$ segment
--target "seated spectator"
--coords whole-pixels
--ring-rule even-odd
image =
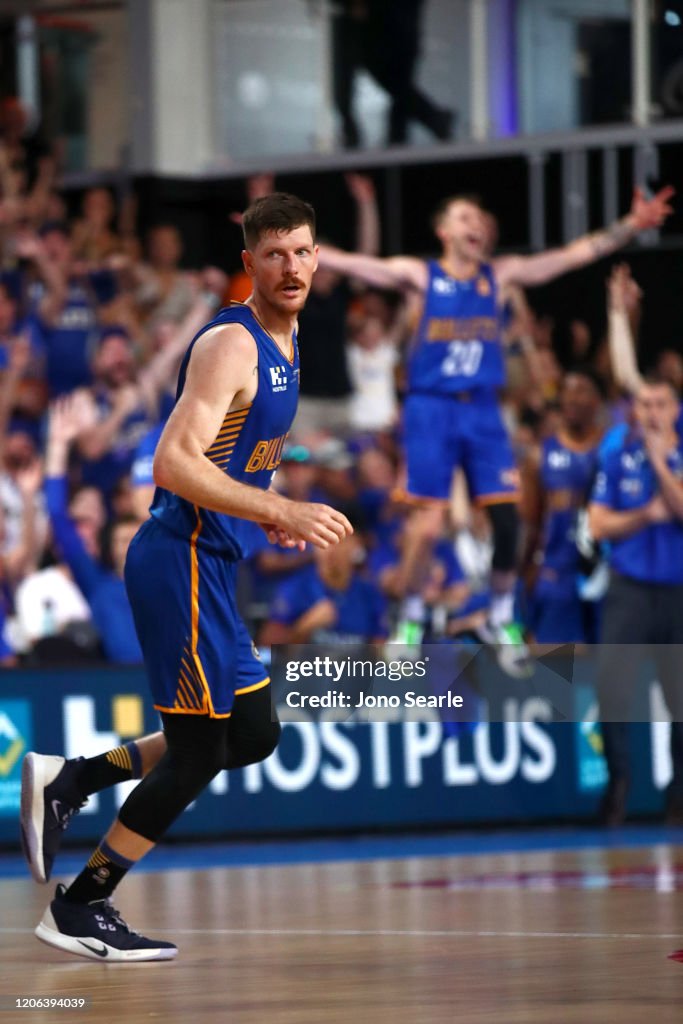
[[[127,519],[115,520],[111,528],[111,553],[112,569],[108,568],[89,551],[67,509],[67,490],[66,471],[70,447],[83,428],[82,414],[73,398],[65,398],[56,404],[51,411],[46,460],[45,494],[56,546],[70,569],[74,579],[90,606],[93,620],[99,632],[106,657],[111,662],[126,664],[139,664],[142,659],[123,579],[123,572],[128,546],[139,525],[138,521]]]
[[[473,595],[471,587],[459,562],[451,539],[435,535],[433,528],[434,519],[428,511],[416,513],[404,519],[397,536],[378,545],[368,558],[368,572],[385,594],[396,602],[394,642],[413,644],[421,640],[425,631],[432,637],[446,634],[450,635],[473,630],[484,624],[490,594]]]
[[[273,599],[268,619],[261,638],[263,644],[323,642],[328,643],[378,643],[386,639],[388,632],[386,601],[377,585],[362,577],[356,568],[364,554],[362,545],[356,533],[325,549],[315,548],[313,564],[278,589]]]
[[[393,500],[392,496],[397,484],[397,475],[395,462],[390,455],[375,444],[371,443],[361,448],[357,456],[356,466],[357,500],[363,516],[366,534],[371,540],[370,546],[390,540],[401,527],[404,517],[399,507]]]
[[[354,477],[355,457],[343,441],[335,439],[321,441],[313,450],[313,463],[317,467],[316,484],[322,500],[330,503],[347,514],[358,515],[358,505],[357,485]]]

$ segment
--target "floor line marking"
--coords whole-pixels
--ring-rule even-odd
[[[683,932],[675,933],[583,932],[466,930],[374,929],[303,929],[291,928],[273,929],[261,928],[245,929],[239,928],[229,929],[188,929],[168,927],[163,930],[176,935],[193,935],[281,937],[363,937],[470,938],[577,939],[604,940],[655,940],[680,941],[683,946]],[[0,927],[0,934],[33,934],[33,929],[26,928]]]

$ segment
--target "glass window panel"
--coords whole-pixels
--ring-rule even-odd
[[[218,157],[240,160],[287,153],[329,152],[341,147],[377,147],[388,142],[422,144],[453,137],[459,110],[461,128],[467,121],[469,74],[468,47],[468,0],[285,0],[213,0],[214,71]]]
[[[654,116],[659,119],[683,118],[683,0],[653,0],[652,15],[651,55],[652,63],[652,95]]]
[[[518,73],[520,108],[520,127],[523,132],[570,131],[582,126],[629,121],[632,117],[631,80],[631,0],[520,0],[518,11]]]

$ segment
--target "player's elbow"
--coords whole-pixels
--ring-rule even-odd
[[[153,479],[156,486],[173,491],[177,490],[178,473],[177,470],[177,460],[171,447],[159,444],[154,456],[152,470]]]

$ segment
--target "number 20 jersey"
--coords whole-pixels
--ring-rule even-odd
[[[428,261],[428,280],[422,315],[409,352],[408,365],[408,392],[444,395],[475,389],[494,390],[504,385],[505,368],[500,337],[500,318],[496,283],[492,267],[482,262],[474,276],[466,280],[456,279],[446,272],[437,261]]]

